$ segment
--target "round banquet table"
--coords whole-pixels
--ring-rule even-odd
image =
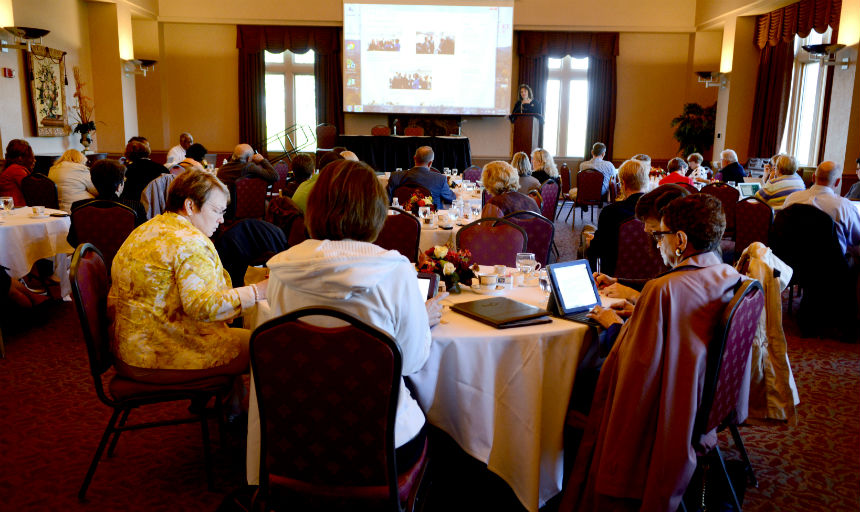
[[[46,209],[46,217],[34,218],[30,207],[16,208],[9,214],[0,216],[0,265],[8,268],[10,277],[17,279],[27,275],[35,262],[41,259],[54,259],[55,275],[60,278],[61,291],[65,297],[70,291],[68,276],[68,255],[75,251],[66,240],[70,225],[70,217],[52,217],[47,214],[54,213],[65,213],[59,210]]]
[[[440,324],[433,328],[430,355],[423,369],[409,376],[416,389],[415,397],[424,411],[429,422],[452,436],[464,451],[484,463],[509,484],[526,509],[535,511],[563,489],[563,430],[569,401],[577,368],[594,344],[587,325],[554,318],[551,323],[506,329],[497,329],[451,311],[446,307]],[[260,424],[252,378],[251,384],[246,466],[248,483],[254,485],[259,481]],[[537,286],[506,289],[504,296],[540,307],[546,306],[546,298]],[[268,303],[263,301],[245,315],[245,326],[252,329],[271,318]],[[468,290],[461,294],[448,296],[451,304],[485,298]],[[617,300],[601,297],[605,307]]]

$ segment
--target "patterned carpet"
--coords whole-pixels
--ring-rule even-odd
[[[232,492],[243,496],[244,434],[227,432],[221,439],[213,423],[212,431],[216,492],[207,492],[199,427],[193,424],[127,433],[122,436],[114,458],[102,460],[88,494],[89,504],[78,504],[76,494],[110,413],[95,397],[80,329],[71,303],[46,303],[31,314],[0,310],[8,357],[0,362],[0,493],[0,511],[92,510],[217,510]],[[789,338],[790,355],[801,396],[798,426],[743,427],[741,431],[760,482],[759,489],[748,489],[744,507],[749,511],[827,511],[858,510],[860,503],[860,346],[825,340],[801,339],[794,335]],[[437,473],[442,475],[430,489],[428,510],[522,510],[508,489],[475,461],[463,464],[463,458],[436,457]],[[571,223],[557,222],[556,237],[563,261],[573,258],[577,233],[582,225],[577,212],[576,231],[571,230]],[[177,404],[166,411],[161,407],[137,413],[137,419],[152,419],[184,414],[187,404]],[[458,470],[471,472],[466,478],[450,478]],[[796,332],[790,318],[785,322],[790,333]],[[731,442],[723,439],[731,455]]]

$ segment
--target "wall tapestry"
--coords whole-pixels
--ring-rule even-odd
[[[67,120],[65,92],[66,77],[65,70],[65,52],[33,44],[29,53],[29,67],[33,110],[37,135],[45,137],[66,136],[71,132]]]

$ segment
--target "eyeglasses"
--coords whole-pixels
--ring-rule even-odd
[[[649,233],[656,243],[660,243],[664,235],[672,234],[676,233],[672,231],[653,231]]]

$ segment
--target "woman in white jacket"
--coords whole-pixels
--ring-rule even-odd
[[[72,205],[75,201],[97,197],[98,193],[92,182],[89,168],[85,164],[86,158],[82,153],[74,149],[69,149],[61,156],[49,170],[48,178],[56,184],[60,209],[69,213]]]
[[[312,238],[275,256],[267,264],[271,274],[268,295],[273,316],[278,316],[306,306],[331,306],[353,315],[389,334],[395,339],[402,352],[402,375],[410,375],[420,370],[428,358],[431,340],[430,327],[439,321],[441,295],[425,304],[418,287],[415,268],[406,257],[395,251],[389,251],[373,244],[386,219],[388,198],[372,169],[366,163],[342,160],[330,164],[323,169],[309,197],[306,213],[306,224]],[[414,454],[410,448],[424,448],[424,415],[402,380],[395,424],[395,440],[398,468],[409,467]]]

